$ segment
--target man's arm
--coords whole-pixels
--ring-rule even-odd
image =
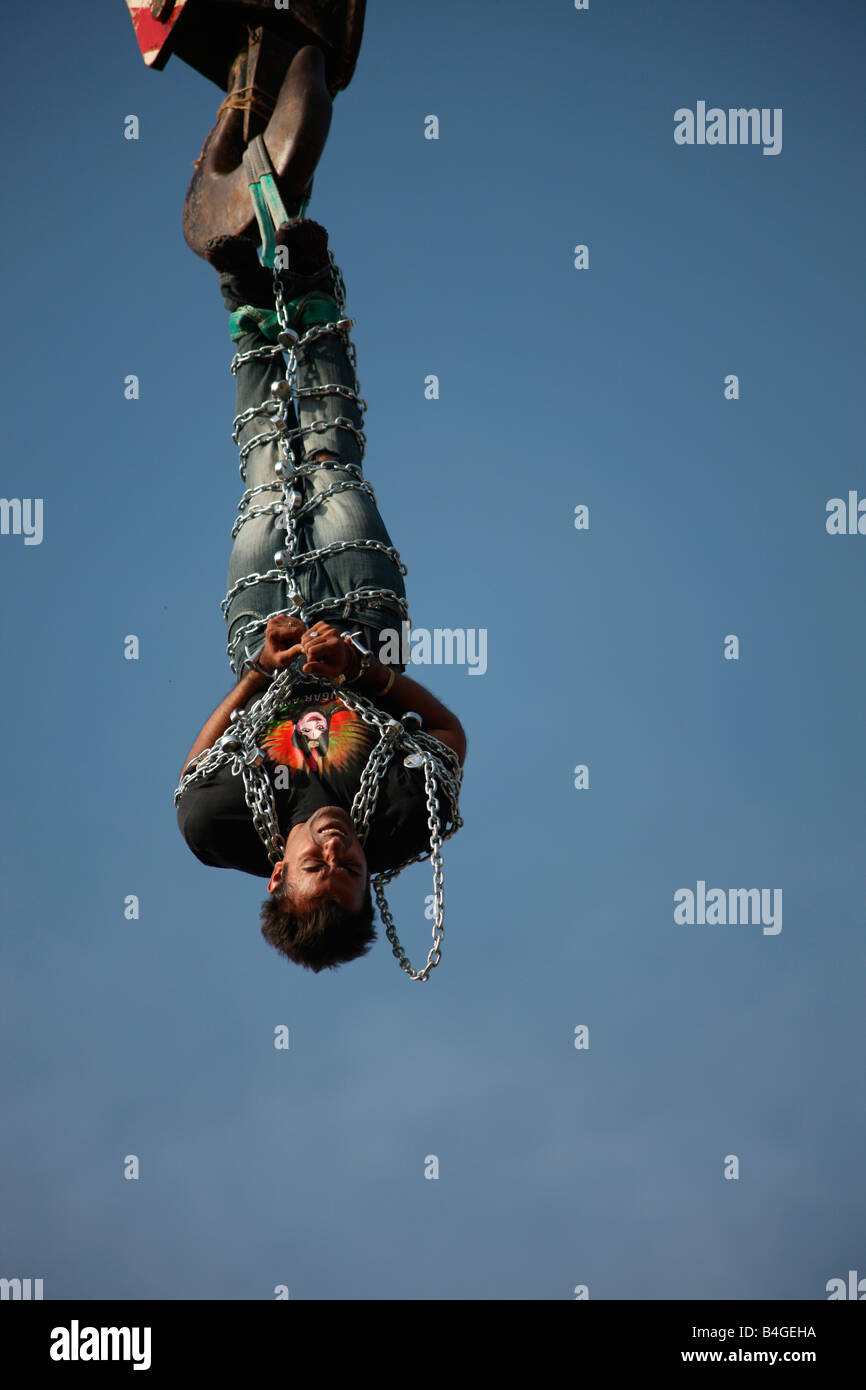
[[[229,726],[232,712],[244,706],[254,694],[259,693],[269,685],[267,678],[255,671],[247,671],[234,688],[225,698],[205,723],[184,761],[180,774],[181,779],[191,761],[200,753],[210,748]]]
[[[236,687],[222,702],[205,723],[185,760],[181,773],[182,777],[193,758],[210,747],[229,726],[232,712],[244,706],[253,695],[267,689],[270,682],[268,677],[254,670],[248,670],[240,679]],[[265,632],[265,641],[258,659],[259,665],[272,673],[280,669],[301,650],[296,644],[305,631],[305,626],[299,619],[285,615],[278,615],[268,621]]]
[[[350,687],[357,690],[375,703],[377,707],[398,718],[410,710],[421,715],[423,730],[456,751],[461,767],[465,760],[467,744],[465,733],[457,717],[428,690],[413,679],[396,672],[394,682],[387,694],[381,693],[389,678],[389,669],[374,658],[365,676]]]

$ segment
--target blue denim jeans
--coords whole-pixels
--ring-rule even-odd
[[[309,624],[323,620],[340,631],[361,630],[364,643],[378,654],[378,633],[384,628],[397,628],[408,613],[400,566],[380,549],[351,548],[296,567],[291,584],[282,576],[255,582],[232,596],[226,612],[230,663],[236,675],[241,674],[246,648],[253,652],[261,646],[268,617],[290,609],[289,588],[301,591],[306,606],[328,601],[328,609],[303,616]],[[371,539],[393,547],[370,487],[361,474],[362,450],[358,435],[363,415],[353,399],[325,390],[321,395],[299,396],[298,415],[289,422],[303,430],[295,455],[295,462],[316,466],[293,482],[305,509],[313,497],[351,479],[364,485],[341,489],[303,512],[298,522],[298,552],[306,553],[337,542]],[[282,483],[273,469],[281,454],[270,417],[259,414],[242,426],[237,440],[241,449],[259,436],[264,436],[246,455],[246,489],[261,488],[249,501],[242,516],[258,508],[270,509],[243,522],[236,536],[229,565],[227,592],[243,577],[276,570],[274,555],[285,547],[285,520],[272,509],[283,500]],[[296,351],[298,391],[337,385],[354,389],[354,371],[341,334],[326,331]],[[271,399],[270,384],[284,375],[283,358],[272,356],[250,360],[237,367],[237,414]],[[236,343],[239,355],[269,345],[257,331],[250,331]],[[346,596],[369,587],[392,591],[392,597],[370,596],[346,600]],[[337,455],[337,460],[314,461],[319,450]],[[356,465],[357,472],[347,471],[346,465]]]

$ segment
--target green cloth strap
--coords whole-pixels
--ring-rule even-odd
[[[233,312],[230,318],[231,339],[236,342],[246,333],[257,330],[265,339],[274,344],[277,342],[281,327],[276,311],[245,305]]]
[[[302,333],[313,325],[337,322],[340,317],[339,307],[332,297],[322,292],[314,291],[291,301],[286,306],[288,323],[295,332]],[[235,342],[246,333],[257,330],[268,342],[277,343],[281,327],[276,311],[246,305],[239,308],[230,315],[231,339]]]
[[[290,319],[296,331],[302,331],[317,324],[336,323],[341,317],[338,305],[332,297],[323,291],[312,291],[298,299],[291,301],[289,305]]]

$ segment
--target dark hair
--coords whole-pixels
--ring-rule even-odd
[[[373,924],[374,912],[370,882],[367,883],[366,895],[358,912],[351,912],[335,900],[326,900],[306,910],[294,910],[292,889],[283,876],[275,889],[262,904],[260,912],[263,935],[266,941],[290,960],[317,973],[326,968],[332,969],[366,954],[377,937]]]

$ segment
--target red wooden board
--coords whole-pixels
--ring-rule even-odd
[[[157,68],[163,67],[169,55],[168,47],[172,29],[183,11],[186,0],[176,0],[166,23],[159,22],[152,18],[150,0],[126,0],[144,62],[149,66]]]

